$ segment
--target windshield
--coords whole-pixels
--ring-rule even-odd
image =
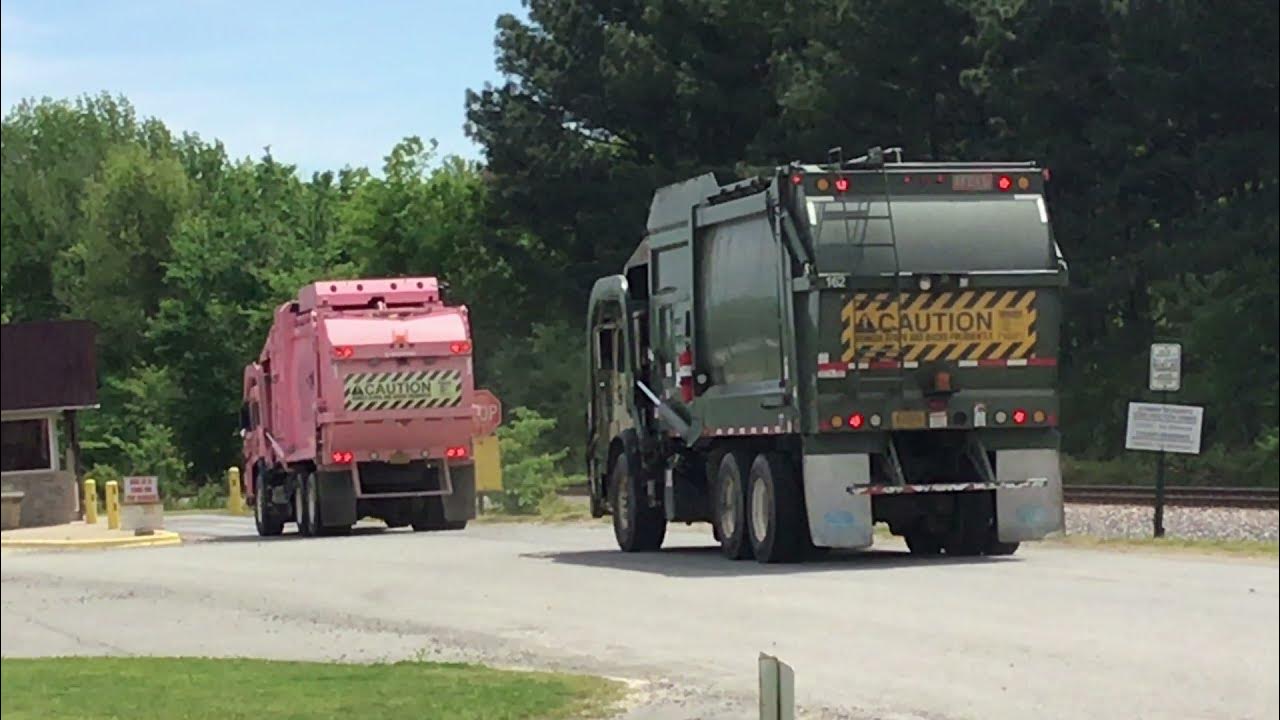
[[[893,235],[890,230],[885,201],[878,198],[852,198],[848,200],[809,200],[807,209],[808,219],[818,243],[818,255],[821,269],[875,272],[891,272],[895,269],[893,246],[895,235],[899,270],[914,272],[937,272],[1047,269],[1055,266],[1047,215],[1041,195],[1029,195],[998,199],[948,198],[904,199],[892,201]]]

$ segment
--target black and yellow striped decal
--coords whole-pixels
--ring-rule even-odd
[[[460,404],[462,397],[462,376],[459,370],[429,370],[425,371],[383,372],[358,372],[347,375],[344,381],[344,404],[346,409],[352,411],[396,410],[451,407]]]
[[[964,290],[955,291],[902,293],[896,297],[892,292],[854,294],[844,305],[841,314],[842,362],[867,359],[890,358],[907,361],[1011,359],[1030,357],[1036,345],[1036,290]]]

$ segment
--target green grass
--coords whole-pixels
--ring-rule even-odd
[[[1104,538],[1086,535],[1065,535],[1049,538],[1045,542],[1079,548],[1122,551],[1142,551],[1194,553],[1245,558],[1280,559],[1280,544],[1274,541],[1244,540],[1194,539],[1168,537],[1159,539],[1151,538]]]
[[[592,521],[589,506],[584,497],[568,499],[556,496],[552,496],[545,499],[540,505],[536,513],[520,514],[508,513],[497,510],[488,510],[476,518],[476,522],[497,524],[506,523],[535,522],[565,523],[586,522]]]
[[[0,712],[6,720],[148,720],[232,720],[338,718],[489,720],[536,718],[548,720],[602,716],[622,695],[619,684],[588,676],[496,670],[473,665],[408,662],[369,665],[188,658],[77,658],[21,659],[3,658]]]

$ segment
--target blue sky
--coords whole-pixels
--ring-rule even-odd
[[[115,0],[108,2],[57,0],[4,0],[0,5],[0,99],[5,113],[24,97],[61,98],[104,91],[126,95],[143,115],[157,116],[171,128],[222,140],[234,156],[259,155],[268,144],[277,160],[298,165],[303,172],[360,165],[378,168],[394,142],[411,134],[438,140],[441,154],[478,158],[481,152],[464,135],[464,92],[500,80],[495,67],[494,22],[502,12],[525,16],[520,0],[326,1]]]

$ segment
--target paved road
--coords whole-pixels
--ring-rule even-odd
[[[757,652],[776,653],[796,668],[798,697],[812,717],[959,719],[1275,718],[1280,710],[1280,572],[1274,564],[1033,547],[1007,559],[968,562],[915,560],[896,549],[845,555],[805,566],[771,567],[722,561],[701,532],[674,529],[669,550],[653,556],[616,553],[607,526],[475,526],[458,534],[365,530],[347,538],[255,540],[246,519],[190,516],[171,520],[171,528],[212,539],[172,548],[89,553],[5,553],[0,640],[4,656],[132,653],[359,659],[421,657],[588,671],[647,681],[645,701],[631,718],[741,718],[750,716]]]

